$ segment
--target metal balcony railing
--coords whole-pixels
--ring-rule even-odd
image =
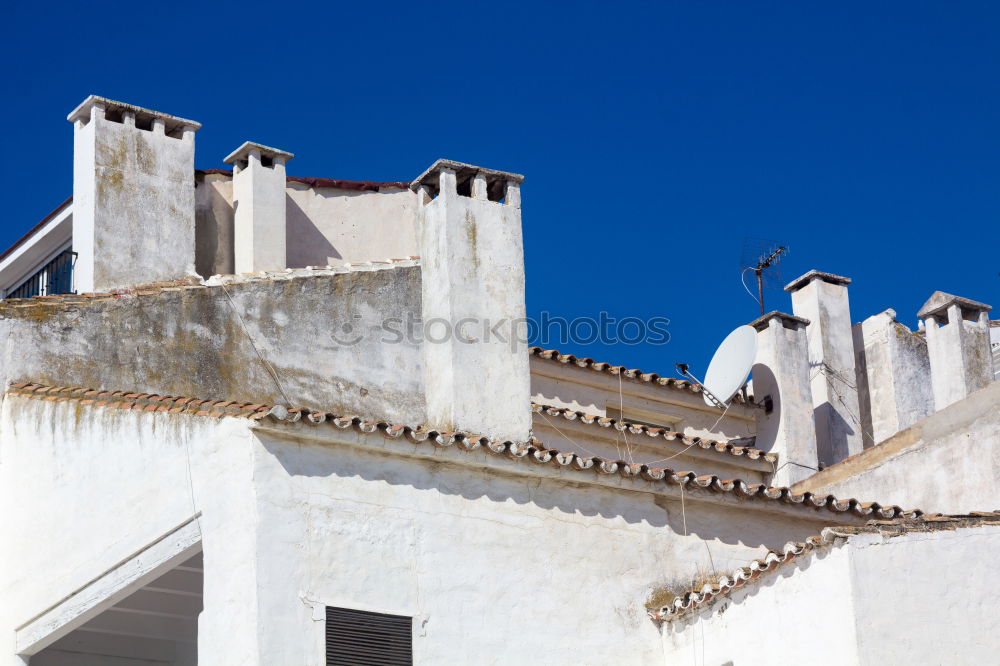
[[[70,250],[65,250],[50,261],[33,274],[7,293],[4,298],[29,298],[34,296],[58,294],[74,293],[73,273],[77,253]]]

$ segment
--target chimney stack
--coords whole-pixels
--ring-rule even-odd
[[[891,309],[873,316],[854,326],[859,395],[866,447],[876,444],[911,425],[934,411],[934,402],[930,379],[931,375],[927,341],[896,320],[896,313]]]
[[[234,230],[234,267],[236,273],[248,273],[269,270],[279,270],[287,267],[286,239],[286,174],[285,163],[294,157],[292,153],[247,141],[225,158],[224,162],[233,166]]]
[[[92,95],[69,114],[68,120],[74,124],[73,248],[77,255],[74,280],[77,293],[105,290],[193,275],[195,266],[194,134],[201,126],[197,122]]]
[[[790,283],[784,289],[792,294],[793,314],[811,321],[807,331],[809,364],[819,462],[829,465],[862,451],[861,416],[857,390],[852,327],[847,289],[851,279],[815,270],[811,270]]]
[[[939,410],[964,398],[973,392],[986,387],[993,379],[988,312],[992,309],[989,305],[942,292],[937,290],[921,308],[917,316],[923,320],[928,348],[935,410]]]
[[[765,415],[758,420],[757,448],[779,454],[778,468],[771,483],[777,486],[788,486],[813,474],[818,468],[816,437],[809,373],[806,329],[810,321],[790,314],[773,311],[750,323],[758,332],[758,346],[757,357],[752,370],[752,382],[755,401],[765,406]]]
[[[422,280],[422,316],[425,333],[423,354],[428,426],[472,432],[499,439],[524,442],[530,438],[531,425],[529,364],[525,331],[525,287],[519,188],[524,176],[440,159],[410,184],[417,194]]]

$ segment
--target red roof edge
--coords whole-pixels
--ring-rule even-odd
[[[291,176],[286,176],[286,181],[303,183],[315,187],[328,187],[360,191],[375,191],[384,188],[408,189],[409,182],[389,182],[359,181]],[[205,170],[195,170],[196,175],[221,175],[232,176],[232,170],[222,169],[207,169]]]
[[[72,201],[73,198],[71,194],[70,196],[49,213],[39,222],[30,229],[3,252],[0,256],[0,262],[15,250],[22,245],[36,233],[46,224],[50,221],[63,209]]]

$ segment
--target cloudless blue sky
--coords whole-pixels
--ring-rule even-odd
[[[920,2],[394,3],[48,3],[13,0],[3,20],[1,245],[5,247],[71,193],[72,130],[65,115],[90,92],[198,120],[196,167],[222,168],[222,158],[247,138],[292,151],[291,174],[358,180],[410,180],[439,156],[522,173],[528,314],[669,317],[672,341],[666,346],[569,346],[563,350],[667,374],[683,359],[700,372],[728,330],[757,316],[757,306],[740,283],[739,263],[745,238],[777,239],[792,247],[781,271],[788,280],[813,267],[851,277],[852,314],[855,322],[892,306],[911,327],[919,307],[935,288],[1000,305],[1000,2]],[[788,295],[779,290],[766,293],[768,309],[791,309]]]

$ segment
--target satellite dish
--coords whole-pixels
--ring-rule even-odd
[[[703,385],[706,391],[703,397],[707,405],[722,407],[728,403],[745,383],[756,357],[757,345],[757,331],[749,325],[743,325],[732,331],[724,340],[714,354],[707,371]],[[721,405],[715,401],[721,401]]]

